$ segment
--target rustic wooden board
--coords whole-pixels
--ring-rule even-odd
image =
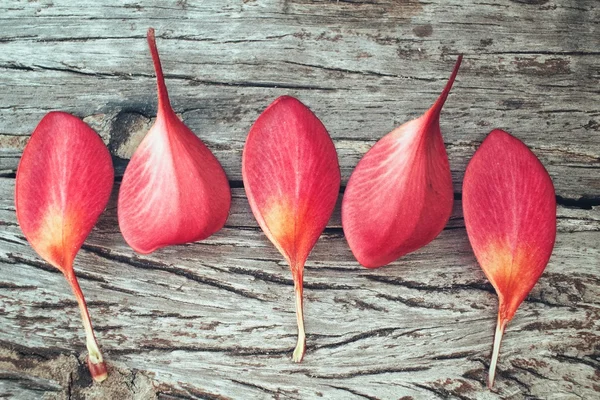
[[[465,233],[458,200],[449,226],[433,244],[385,268],[372,271],[357,266],[339,229],[339,209],[311,256],[305,276],[308,352],[305,362],[296,366],[289,360],[295,341],[293,286],[288,268],[254,223],[242,189],[234,189],[233,211],[225,229],[203,243],[161,250],[149,256],[137,256],[124,242],[116,226],[115,197],[77,259],[77,268],[105,354],[130,380],[132,369],[154,379],[156,392],[192,398],[209,398],[213,395],[235,398],[318,398],[382,398],[415,397],[495,398],[484,386],[495,319],[496,298],[472,256]],[[598,390],[598,369],[600,270],[600,208],[585,210],[560,207],[558,241],[549,267],[509,328],[503,348],[496,392],[501,396],[546,398],[557,393],[575,393],[588,399]],[[13,179],[0,179],[0,222],[5,229],[0,236],[0,269],[3,310],[0,337],[2,348],[12,351],[14,361],[2,360],[5,369],[14,373],[9,379],[22,387],[39,374],[23,368],[23,359],[62,364],[64,355],[85,354],[77,307],[62,276],[40,261],[26,243],[16,223],[12,201]],[[55,377],[36,390],[65,391],[65,382]],[[71,368],[83,376],[86,370],[73,360]]]
[[[443,112],[442,123],[457,191],[467,161],[478,144],[494,126],[514,132],[536,151],[554,178],[559,196],[600,196],[600,117],[598,109],[599,10],[595,0],[561,1],[505,1],[495,5],[444,1],[421,4],[416,1],[262,1],[146,2],[120,6],[120,2],[84,2],[78,7],[47,1],[7,4],[3,10],[0,61],[4,91],[0,103],[0,135],[2,170],[15,170],[26,137],[49,109],[60,109],[99,121],[99,129],[115,153],[127,157],[131,148],[120,149],[133,128],[153,115],[156,104],[153,73],[144,37],[148,25],[156,27],[174,107],[215,152],[232,180],[240,180],[240,157],[246,133],[258,114],[279,94],[293,94],[308,104],[328,127],[339,151],[343,174],[346,179],[358,160],[374,141],[400,123],[418,116],[432,104],[448,76],[458,53],[466,54],[455,88]]]
[[[596,0],[431,1],[385,0],[101,1],[9,1],[0,3],[0,175],[0,325],[0,396],[18,399],[90,399],[341,398],[395,399],[596,398],[600,389],[600,90],[600,8]],[[379,137],[428,108],[441,90],[459,52],[466,57],[441,119],[457,193],[454,214],[446,230],[430,245],[386,267],[372,271],[361,268],[352,257],[341,231],[339,208],[310,257],[305,274],[308,353],[302,365],[290,361],[296,334],[291,273],[254,222],[241,187],[240,160],[246,133],[258,114],[278,95],[293,94],[311,107],[328,128],[339,152],[344,183],[361,156]],[[88,301],[99,340],[112,369],[108,382],[94,386],[83,363],[85,350],[78,309],[63,277],[40,260],[26,242],[16,222],[13,203],[14,173],[26,139],[44,113],[58,109],[81,116],[100,133],[112,152],[119,176],[156,114],[155,83],[144,35],[148,26],[155,26],[174,109],[217,155],[232,182],[234,202],[226,228],[205,242],[160,250],[148,256],[137,256],[123,241],[116,222],[115,197],[76,260],[76,269]],[[470,251],[461,214],[460,187],[466,163],[482,139],[494,127],[506,128],[525,141],[546,165],[555,182],[559,204],[559,236],[550,265],[507,329],[495,391],[485,389],[497,299]]]

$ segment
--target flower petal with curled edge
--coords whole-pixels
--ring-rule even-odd
[[[442,93],[432,107],[423,115],[398,127],[377,142],[360,161],[349,179],[342,202],[342,226],[350,248],[359,263],[368,268],[376,268],[388,264],[402,256],[423,247],[435,238],[443,229],[451,215],[453,202],[453,185],[447,155],[440,129],[439,120],[440,113],[456,77],[462,59],[460,55],[451,76]]]
[[[305,336],[303,314],[303,269],[308,256],[324,229],[333,211],[339,191],[341,179],[337,153],[328,132],[319,119],[303,104],[293,97],[284,96],[275,100],[259,117],[250,130],[244,149],[242,171],[244,185],[253,214],[266,235],[286,259],[291,268],[295,286],[298,341],[293,356],[293,361],[300,362],[305,354]]]
[[[523,142],[503,131],[498,129],[492,131],[483,142],[467,166],[463,184],[463,210],[468,236],[478,262],[495,289],[499,298],[498,319],[488,383],[489,387],[493,386],[495,373],[502,337],[507,324],[513,317],[517,309],[536,283],[547,265],[553,249],[556,235],[556,198],[553,184],[547,171],[532,151]]]
[[[228,216],[231,200],[229,183],[221,164],[205,145],[177,116],[171,107],[156,45],[154,30],[149,28],[148,40],[157,76],[158,96],[158,111],[156,121],[135,152],[126,169],[120,189],[118,204],[118,218],[121,231],[128,244],[137,252],[146,254],[166,246],[193,242],[205,239],[221,229],[224,225]]]
[[[75,116],[61,112],[51,112],[40,121],[25,148],[18,167],[16,179],[15,200],[17,220],[25,236],[35,251],[45,260],[64,274],[77,299],[84,325],[88,352],[88,365],[93,379],[98,382],[106,379],[107,371],[93,331],[91,322],[84,298],[73,269],[74,259],[108,202],[114,181],[114,172],[110,154],[99,136],[87,125]]]

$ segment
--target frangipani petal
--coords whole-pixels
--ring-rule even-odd
[[[64,112],[51,112],[40,121],[24,150],[17,172],[15,194],[17,220],[25,236],[35,251],[45,260],[63,273],[71,286],[79,304],[86,332],[89,355],[88,363],[93,379],[100,382],[106,378],[106,367],[95,339],[85,301],[73,270],[73,262],[79,250],[108,203],[114,179],[114,172],[110,154],[99,136],[87,125],[78,118]]]
[[[302,313],[302,284],[304,263],[326,225],[333,211],[339,191],[341,180],[337,154],[330,137],[320,120],[305,106],[295,98],[284,96],[275,100],[259,117],[251,129],[244,148],[242,171],[244,184],[252,212],[265,233],[290,264],[296,288],[297,309],[299,332],[298,345],[294,354],[294,361],[301,361],[304,354],[305,340]]]
[[[556,237],[556,201],[554,188],[550,176],[536,156],[520,140],[501,130],[494,130],[485,139],[469,163],[465,173],[463,185],[463,208],[466,228],[472,248],[481,267],[496,290],[499,298],[498,326],[490,372],[489,386],[493,385],[495,368],[502,336],[507,323],[512,319],[518,307],[527,296],[543,272],[550,258]]]
[[[119,224],[123,235],[128,244],[139,253],[150,253],[159,248],[171,245],[188,243],[205,239],[222,228],[228,216],[231,200],[231,195],[228,180],[222,167],[217,159],[198,137],[177,117],[170,105],[154,37],[154,32],[151,28],[147,34],[157,76],[159,105],[156,121],[134,154],[125,172],[119,195],[118,208]]]
[[[342,205],[342,223],[345,236],[354,255],[363,266],[373,268],[385,265],[408,253],[419,249],[435,238],[443,229],[451,215],[453,199],[452,179],[447,156],[439,125],[439,114],[452,86],[462,59],[460,55],[449,81],[435,104],[424,115],[397,128],[377,142],[360,161],[351,176],[344,194]]]

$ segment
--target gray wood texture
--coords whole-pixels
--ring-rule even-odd
[[[502,0],[493,2],[450,0],[376,0],[110,1],[6,0],[0,3],[0,316],[0,397],[19,399],[266,399],[500,399],[591,399],[600,397],[600,4],[595,0]],[[295,95],[319,116],[336,142],[345,183],[358,160],[376,140],[398,125],[422,114],[438,96],[459,53],[466,57],[440,120],[449,155],[457,199],[449,226],[430,245],[384,268],[365,270],[352,257],[341,231],[339,207],[308,261],[305,274],[305,304],[308,350],[303,364],[291,363],[296,331],[290,270],[254,222],[241,183],[241,154],[247,131],[260,112],[280,94]],[[145,256],[136,255],[123,241],[116,221],[117,182],[112,201],[76,259],[76,271],[89,305],[99,341],[110,367],[109,380],[94,385],[86,372],[83,331],[76,303],[63,276],[43,262],[28,245],[17,224],[13,203],[14,173],[28,136],[45,113],[59,109],[80,116],[101,134],[113,154],[119,177],[156,113],[155,80],[144,34],[154,26],[174,109],[220,159],[234,187],[232,212],[225,228],[204,242],[167,248]],[[528,144],[549,170],[557,189],[559,234],[548,268],[507,329],[501,353],[495,390],[485,388],[496,316],[497,297],[476,262],[468,242],[461,213],[460,188],[466,163],[487,133],[495,127],[507,129]]]

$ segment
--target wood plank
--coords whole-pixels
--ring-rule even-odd
[[[400,393],[418,398],[444,395],[480,399],[484,386],[496,315],[496,297],[470,252],[458,201],[449,227],[430,245],[386,267],[371,271],[361,267],[355,262],[339,229],[339,210],[311,255],[305,273],[308,351],[305,363],[293,365],[289,358],[295,342],[292,277],[281,257],[251,220],[242,189],[235,189],[231,216],[226,228],[204,242],[164,249],[147,256],[136,255],[124,242],[116,226],[115,208],[110,206],[78,256],[76,269],[87,297],[102,347],[111,364],[148,373],[166,392],[185,393],[201,390],[231,398],[306,397],[347,398],[356,392],[376,398],[389,398]],[[600,228],[600,208],[585,210],[560,207],[558,240],[550,265],[509,327],[503,347],[497,393],[502,396],[517,392],[537,397],[570,392],[574,386],[582,397],[594,397],[600,304],[600,244],[597,239]],[[77,307],[61,275],[42,263],[25,241],[17,225],[12,204],[13,179],[1,179],[0,225],[5,229],[0,235],[0,275],[4,312],[0,319],[0,339],[6,343],[21,335],[30,347],[26,354],[50,347],[74,357],[85,352]]]
[[[423,113],[438,95],[458,53],[465,53],[465,62],[441,119],[457,193],[467,161],[490,129],[497,127],[509,130],[527,143],[545,164],[554,179],[559,195],[566,198],[600,197],[600,135],[597,86],[599,35],[594,34],[600,13],[592,0],[550,7],[507,4],[500,6],[473,5],[467,13],[461,2],[404,3],[378,2],[371,4],[361,2],[257,1],[238,6],[220,2],[184,9],[176,6],[148,5],[138,11],[147,18],[124,24],[113,22],[131,15],[131,7],[89,4],[83,16],[69,7],[21,6],[5,10],[5,38],[0,37],[0,69],[7,94],[0,99],[0,171],[14,171],[27,136],[48,109],[61,109],[91,120],[118,159],[118,174],[122,172],[131,153],[147,129],[149,120],[155,113],[155,82],[144,36],[147,25],[156,26],[174,107],[221,160],[230,179],[241,180],[240,158],[246,133],[260,112],[278,95],[293,94],[309,105],[328,127],[338,149],[343,176],[346,181],[358,160],[376,140],[398,125]],[[167,19],[153,19],[164,13],[189,16],[173,29]],[[445,15],[434,28],[430,21],[435,15]],[[565,27],[578,41],[563,39]],[[486,25],[495,27],[493,36],[484,30]],[[380,24],[373,25],[373,18],[381,18]],[[199,32],[197,20],[204,21]]]
[[[6,1],[0,4],[0,304],[0,396],[18,399],[57,398],[114,399],[275,399],[595,398],[600,390],[599,364],[600,328],[600,121],[599,98],[600,8],[595,0],[430,0],[355,0],[133,1],[71,2],[58,0]],[[449,155],[457,200],[448,227],[430,245],[382,269],[366,270],[354,260],[341,231],[339,204],[306,266],[305,285],[308,350],[305,361],[297,366],[289,360],[296,336],[291,273],[281,257],[258,228],[241,187],[241,154],[247,132],[261,111],[279,95],[292,94],[310,106],[328,128],[338,150],[344,184],[361,156],[385,133],[424,112],[439,95],[458,53],[466,57],[440,120]],[[43,115],[53,109],[75,113],[97,130],[113,154],[118,177],[156,114],[155,80],[144,36],[148,27],[155,26],[173,106],[187,125],[217,154],[234,186],[231,213],[225,228],[204,242],[163,249],[146,256],[136,255],[120,237],[116,215],[117,182],[110,204],[76,260],[76,270],[87,299],[100,342],[112,371],[107,382],[95,386],[86,371],[83,332],[76,304],[62,275],[38,259],[17,226],[13,201],[14,173],[27,138]],[[509,326],[501,352],[498,381],[494,391],[484,388],[498,306],[495,294],[474,259],[465,233],[460,196],[465,165],[486,134],[496,126],[512,132],[534,150],[551,174],[558,194],[558,237],[550,265]]]

